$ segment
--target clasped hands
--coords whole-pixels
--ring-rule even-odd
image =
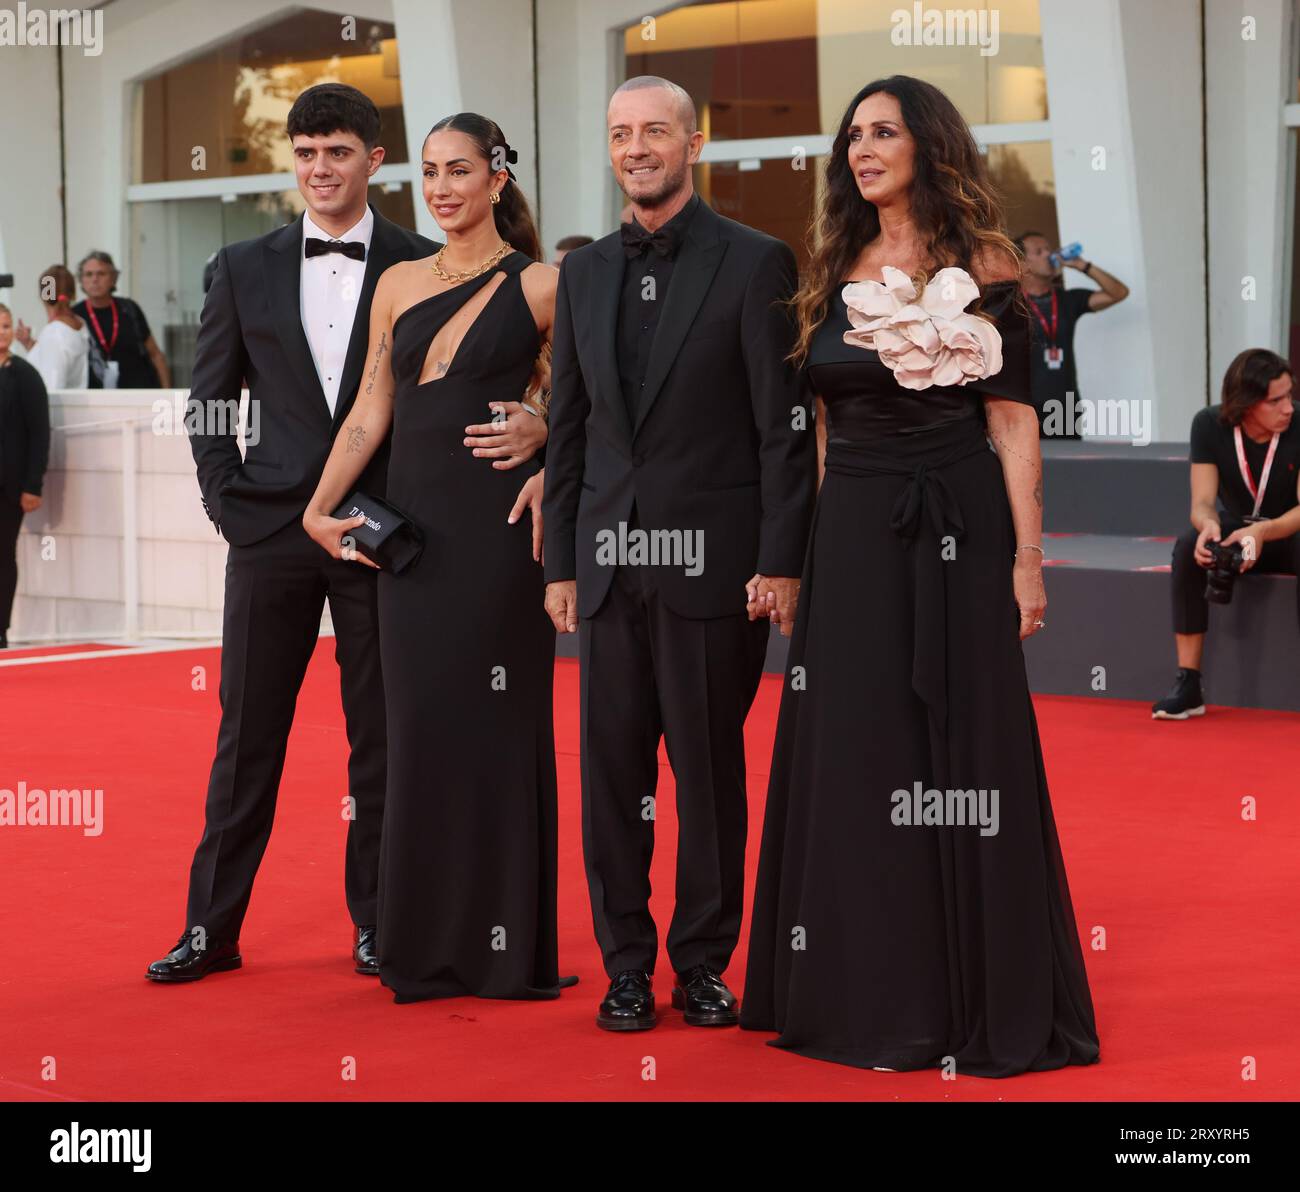
[[[756,573],[746,584],[747,603],[746,612],[751,622],[763,617],[778,626],[782,635],[790,637],[794,624],[800,583],[800,579],[785,577],[769,577]],[[577,631],[577,612],[576,580],[552,581],[546,586],[545,607],[558,633],[571,633]]]

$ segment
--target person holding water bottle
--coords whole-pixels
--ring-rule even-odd
[[[1023,232],[1015,242],[1024,259],[1021,288],[1031,311],[1031,388],[1040,419],[1040,437],[1079,438],[1077,412],[1079,397],[1074,354],[1074,330],[1082,315],[1109,307],[1129,296],[1128,287],[1084,257],[1079,243],[1054,250],[1042,232]],[[1077,269],[1095,281],[1101,289],[1065,289],[1062,283],[1063,268]]]

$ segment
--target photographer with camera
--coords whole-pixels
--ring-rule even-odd
[[[1191,528],[1176,541],[1172,557],[1173,618],[1179,670],[1170,694],[1152,706],[1152,718],[1182,720],[1205,713],[1200,671],[1209,602],[1228,604],[1237,576],[1249,570],[1297,575],[1300,562],[1300,426],[1293,423],[1293,378],[1289,362],[1267,349],[1247,349],[1233,359],[1224,376],[1221,404],[1198,411],[1191,424]],[[1297,616],[1300,621],[1300,588],[1297,584]]]

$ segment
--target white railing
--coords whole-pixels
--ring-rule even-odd
[[[28,516],[22,539],[42,539],[45,534],[73,540],[72,555],[59,550],[59,574],[39,576],[25,566],[19,574],[17,641],[36,643],[104,640],[137,643],[145,636],[209,641],[221,636],[221,602],[215,585],[225,559],[225,544],[200,511],[194,468],[177,409],[185,408],[188,389],[147,390],[56,390],[49,394],[52,451],[42,511]],[[109,580],[105,568],[121,567],[117,585]],[[36,552],[27,547],[21,557],[34,564]],[[177,548],[177,564],[170,559],[173,542]],[[119,479],[122,494],[109,493]]]
[[[139,561],[139,525],[137,484],[138,472],[138,456],[136,436],[139,425],[146,420],[140,416],[51,426],[51,438],[56,432],[68,435],[99,431],[114,427],[120,428],[122,501],[122,594],[124,609],[123,639],[131,643],[139,639],[140,606]],[[57,641],[64,635],[55,635]]]

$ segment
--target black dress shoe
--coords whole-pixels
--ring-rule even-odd
[[[170,953],[148,966],[146,977],[151,980],[166,983],[192,982],[201,979],[210,973],[241,968],[242,964],[238,941],[230,942],[208,941],[207,947],[202,950],[196,948],[192,932],[187,931]]]
[[[609,989],[598,1010],[597,1025],[603,1029],[613,1031],[638,1031],[652,1029],[657,1023],[650,975],[643,970],[626,970],[617,974],[610,983]]]
[[[365,975],[379,975],[379,962],[376,946],[377,928],[372,925],[354,927],[354,940],[352,954],[356,972]]]
[[[683,1011],[686,1024],[696,1026],[727,1026],[739,1024],[738,1001],[716,972],[706,965],[698,965],[677,976],[672,993],[672,1007]]]

